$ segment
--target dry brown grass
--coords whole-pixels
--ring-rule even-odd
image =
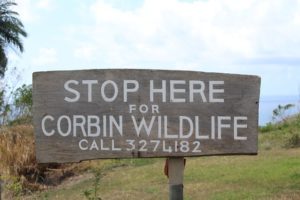
[[[37,165],[35,159],[34,146],[33,131],[33,127],[30,125],[19,125],[12,127],[2,127],[0,131],[0,168],[2,169],[2,173],[12,176],[16,176],[25,175],[33,172],[37,170]]]
[[[32,125],[19,125],[15,126],[9,127],[2,126],[0,130],[0,176],[6,180],[7,187],[11,189],[13,193],[17,194],[26,191],[30,191],[40,189],[40,185],[38,183],[39,179],[45,171],[44,166],[39,166],[36,161],[35,157],[34,146],[33,129]]]
[[[33,126],[29,124],[24,125],[4,126],[0,126],[0,179],[4,179],[9,190],[12,190],[12,193],[17,194],[39,190],[46,188],[49,186],[57,185],[66,178],[85,170],[89,168],[90,164],[86,162],[79,164],[45,164],[41,165],[36,162],[34,140],[34,133]]]

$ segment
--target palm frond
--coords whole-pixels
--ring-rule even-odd
[[[7,58],[6,54],[5,49],[9,47],[13,48],[13,50],[15,46],[20,52],[24,52],[24,48],[23,43],[21,37],[27,37],[27,34],[22,23],[18,18],[19,14],[11,9],[11,6],[15,6],[18,5],[14,2],[9,0],[0,0],[0,78],[4,73],[6,68],[7,62]]]
[[[7,59],[4,49],[0,46],[0,76],[3,76],[7,65],[8,60]]]

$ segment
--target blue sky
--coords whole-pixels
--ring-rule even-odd
[[[25,49],[24,54],[16,54],[11,50],[9,50],[10,63],[9,68],[17,67],[18,71],[22,76],[21,82],[31,83],[32,72],[37,71],[86,69],[97,68],[129,68],[191,70],[200,71],[259,75],[262,79],[261,95],[300,95],[300,0],[249,0],[245,1],[235,0],[220,1],[216,0],[96,0],[75,0],[71,1],[51,0],[15,0],[19,5],[15,8],[19,13],[29,35],[24,41]],[[10,69],[7,73],[12,73]]]

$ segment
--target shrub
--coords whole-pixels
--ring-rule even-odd
[[[17,110],[18,108],[18,116],[29,115],[31,115],[32,107],[32,102],[33,104],[32,97],[32,85],[27,85],[23,84],[21,87],[17,88],[15,92],[13,93],[14,97],[14,105]]]
[[[6,125],[7,123],[11,123],[11,121],[15,122],[16,120],[17,124],[23,123],[23,121],[21,120],[28,119],[32,116],[32,85],[25,85],[25,84],[15,90],[12,89],[7,86],[2,87],[2,89],[0,86],[0,124],[2,125]]]
[[[263,133],[269,132],[273,130],[274,130],[275,125],[272,124],[272,123],[268,123],[264,126],[259,127],[260,132]]]
[[[291,148],[300,147],[300,134],[298,133],[292,133],[288,135],[287,136],[284,142],[284,147],[287,148]]]
[[[8,124],[9,126],[24,125],[29,125],[33,124],[33,119],[32,115],[24,115],[22,116],[21,116],[11,121],[10,120]]]

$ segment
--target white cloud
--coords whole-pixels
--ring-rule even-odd
[[[53,7],[53,0],[38,0],[40,1],[32,0],[16,0],[17,6],[16,6],[12,9],[15,9],[19,14],[22,21],[26,23],[30,23],[39,21],[41,18],[42,12],[46,10],[51,10]]]
[[[157,0],[146,0],[140,8],[130,11],[115,8],[101,0],[97,0],[90,8],[91,15],[96,22],[85,31],[81,32],[82,38],[87,37],[91,44],[96,44],[101,50],[106,52],[106,59],[108,63],[116,63],[124,65],[150,62],[160,64],[184,63],[188,65],[208,65],[231,64],[244,59],[254,59],[262,57],[285,55],[299,56],[300,46],[294,42],[300,42],[299,37],[295,37],[299,32],[299,26],[296,26],[298,14],[300,12],[299,5],[288,4],[283,0],[270,0],[264,1],[250,0],[246,2],[233,0],[220,2],[215,0],[207,1],[196,1],[189,3],[172,0],[161,1]]]
[[[206,71],[255,74],[262,76],[263,80],[263,94],[292,94],[299,83],[300,66],[300,1],[272,0],[249,0],[245,1],[235,0],[220,1],[216,0],[181,1],[177,0],[146,0],[131,9],[127,5],[123,10],[124,3],[118,7],[116,0],[113,4],[109,0],[82,1],[69,5],[68,16],[63,15],[58,11],[54,17],[46,17],[38,7],[50,8],[54,5],[67,6],[67,1],[42,0],[37,1],[29,0],[19,0],[24,13],[36,19],[42,16],[35,30],[45,29],[49,34],[45,33],[46,40],[52,42],[51,46],[56,48],[40,50],[35,60],[29,64],[40,65],[56,64],[57,68],[65,66],[72,66],[72,69],[88,67],[149,68],[155,68]],[[55,49],[59,49],[61,59],[58,63],[57,54]],[[35,44],[35,48],[39,48],[39,44]],[[47,29],[50,23],[51,29]],[[74,11],[78,12],[76,17]],[[288,84],[293,86],[287,88]],[[129,5],[132,1],[128,1]]]
[[[40,0],[36,3],[36,7],[40,9],[48,10],[52,8],[53,4],[54,3],[50,0]]]
[[[76,48],[73,55],[77,58],[89,60],[106,67],[156,68],[212,71],[234,73],[250,73],[262,76],[263,80],[263,90],[265,94],[292,93],[299,82],[299,78],[294,74],[299,74],[300,70],[292,66],[300,65],[300,40],[298,36],[300,32],[300,1],[292,1],[288,3],[284,0],[254,0],[242,1],[236,0],[220,1],[216,0],[187,2],[172,0],[146,0],[137,8],[131,10],[119,8],[102,0],[97,0],[85,9],[86,17],[89,21],[89,25],[73,25],[72,31],[67,33],[69,39],[74,41]],[[279,83],[283,79],[288,79],[293,86],[285,91],[285,84]]]
[[[33,57],[32,64],[35,66],[47,66],[56,64],[58,60],[57,55],[57,51],[53,48],[40,48],[38,53],[36,57],[34,59]]]
[[[39,18],[37,14],[35,13],[33,9],[34,9],[34,4],[32,0],[16,0],[17,6],[14,7],[14,8],[19,14],[22,20],[22,21],[27,22],[31,22],[35,21]]]
[[[84,44],[81,44],[77,47],[76,48],[74,51],[74,56],[78,58],[78,59],[82,59],[88,61],[94,60],[95,58],[94,56],[96,52],[95,52],[97,48],[91,44],[87,44],[83,43]]]

